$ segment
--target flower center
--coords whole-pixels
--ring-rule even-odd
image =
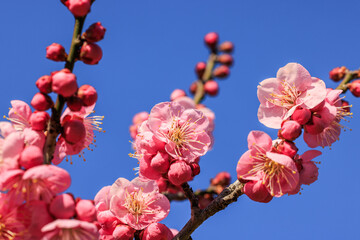
[[[287,109],[291,108],[295,105],[298,98],[301,94],[302,93],[296,89],[295,85],[291,85],[285,81],[282,81],[281,86],[282,86],[282,90],[279,94],[273,93],[270,94],[271,98],[267,98],[267,101],[277,106],[283,107]]]
[[[128,209],[129,212],[136,217],[136,223],[140,222],[139,221],[139,215],[140,217],[143,213],[147,213],[146,209],[147,207],[147,205],[143,196],[143,193],[141,188],[140,191],[136,192],[128,193],[126,188],[126,191],[125,202],[123,206]]]
[[[7,239],[11,240],[15,239],[16,235],[15,233],[7,229],[6,230],[6,226],[5,224],[0,222],[0,239]],[[0,220],[2,216],[0,214]]]

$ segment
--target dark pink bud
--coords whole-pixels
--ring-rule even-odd
[[[48,122],[50,119],[50,117],[48,113],[43,111],[37,111],[31,114],[30,119],[31,128],[34,130],[38,131],[42,131],[46,129]]]
[[[178,98],[186,96],[186,94],[184,90],[180,89],[176,89],[171,93],[170,98],[170,100],[173,101]]]
[[[164,192],[166,191],[168,187],[168,182],[169,184],[168,180],[167,180],[164,178],[161,177],[157,180],[156,181],[159,188],[159,192],[162,193],[160,192]]]
[[[80,111],[83,105],[83,101],[78,97],[74,96],[71,96],[71,97],[67,99],[67,105],[71,111],[75,112]]]
[[[195,67],[195,72],[197,75],[199,79],[201,79],[205,71],[206,67],[206,63],[204,62],[198,62]]]
[[[292,158],[297,154],[298,150],[298,149],[295,144],[295,143],[287,141],[281,140],[275,145],[272,151],[289,156],[291,158]]]
[[[190,85],[189,91],[193,94],[195,94],[197,89],[197,82],[196,81],[194,82]]]
[[[337,67],[333,69],[329,72],[329,78],[336,82],[337,82],[344,78],[344,77],[348,71],[348,69],[344,66],[340,67]]]
[[[83,140],[84,140],[86,133],[85,127],[83,122],[80,120],[75,119],[73,120],[66,121],[66,122],[63,127],[63,132],[65,140],[70,143],[73,144],[77,143]]]
[[[217,61],[222,64],[229,66],[231,66],[233,63],[233,59],[231,55],[229,54],[223,54],[219,56],[218,55]]]
[[[200,195],[198,200],[199,204],[199,208],[201,209],[205,209],[214,199],[212,195],[213,194],[203,194],[205,195]]]
[[[27,169],[43,164],[43,154],[42,149],[34,145],[29,145],[31,146],[27,146],[22,152],[20,156],[19,162],[21,166]]]
[[[33,98],[31,102],[31,105],[38,111],[45,111],[49,109],[53,106],[53,102],[51,98],[47,95],[42,93],[36,93]]]
[[[251,199],[255,201],[260,202],[267,203],[271,201],[273,197],[271,195],[267,190],[264,184],[262,184],[262,180],[258,181],[251,181],[246,183],[243,188],[243,192]]]
[[[80,60],[84,62],[86,64],[92,65],[97,64],[101,59],[103,54],[101,48],[97,45],[98,44],[85,42],[82,47],[80,51]]]
[[[227,77],[230,73],[230,70],[228,66],[222,65],[218,67],[213,71],[213,76],[219,78],[223,78]]]
[[[171,240],[173,237],[173,235],[169,228],[164,225],[165,224],[157,223],[152,223],[147,227],[143,233],[141,240]]]
[[[57,195],[52,201],[49,208],[50,213],[59,219],[68,219],[72,218],[75,214],[75,203],[73,197],[68,194],[60,194],[62,195]]]
[[[204,85],[204,88],[205,92],[211,96],[216,96],[218,94],[219,88],[219,87],[217,82],[213,80],[211,80],[207,81]]]
[[[85,107],[86,106],[90,106],[96,103],[97,99],[98,96],[96,91],[95,88],[89,85],[82,85],[78,90],[77,96],[81,99]]]
[[[220,51],[229,53],[233,52],[234,47],[233,43],[229,41],[227,41],[223,42],[221,45],[220,43],[219,50]]]
[[[281,131],[280,129],[281,135],[281,137],[289,141],[293,141],[300,136],[300,135],[302,131],[301,125],[296,121],[288,120],[287,121],[283,121],[281,125]]]
[[[168,178],[171,183],[178,186],[188,181],[192,180],[192,170],[191,168],[186,162],[182,161],[176,161],[175,163],[171,164],[168,173]]]
[[[151,160],[150,166],[155,170],[161,173],[165,173],[168,171],[170,164],[169,159],[169,155],[165,152],[158,152]]]
[[[356,97],[360,97],[360,79],[358,80],[356,80],[348,84],[348,87],[352,94]]]
[[[214,32],[209,32],[211,33],[206,34],[204,38],[204,40],[207,46],[212,49],[215,49],[218,42],[219,38],[218,34]]]
[[[199,174],[200,174],[200,167],[198,163],[191,163],[190,166],[192,170],[192,175],[195,176]]]
[[[86,14],[90,12],[91,2],[91,0],[67,0],[64,4],[66,5],[72,14],[76,17],[82,17],[86,15]]]
[[[65,51],[65,48],[61,45],[57,43],[54,43],[52,44],[46,48],[46,58],[47,58],[54,61],[66,61],[67,55]]]
[[[129,240],[134,238],[134,234],[136,230],[130,227],[130,226],[120,224],[118,225],[117,225],[112,234],[112,237],[114,238],[110,238],[108,239],[121,240]]]
[[[63,70],[53,73],[52,78],[53,79],[52,84],[52,91],[63,96],[64,97],[69,97],[73,95],[77,92],[78,87],[76,79],[76,76],[67,69],[63,69]]]
[[[36,85],[37,87],[42,93],[47,94],[52,92],[52,77],[47,75],[41,77],[36,81]]]
[[[304,125],[310,120],[311,116],[311,111],[309,109],[301,108],[303,107],[298,107],[294,112],[291,117],[292,119],[293,120],[297,122],[301,125]]]
[[[100,22],[96,22],[98,23],[93,23],[86,31],[83,35],[83,37],[87,40],[85,41],[92,42],[97,42],[103,39],[106,31],[106,28],[103,27]]]
[[[80,200],[76,203],[75,212],[76,210],[76,218],[83,221],[92,222],[96,220],[96,210],[93,202],[89,200],[82,200],[84,199]]]
[[[211,179],[210,183],[214,188],[216,193],[219,194],[229,185],[230,185],[231,177],[231,175],[227,172],[220,172],[214,177],[216,178]]]
[[[307,132],[314,135],[319,134],[324,130],[326,126],[324,121],[321,118],[321,116],[313,115],[310,122],[305,125],[304,127],[306,132]]]

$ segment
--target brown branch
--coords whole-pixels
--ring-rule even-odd
[[[169,201],[183,201],[187,199],[187,198],[183,192],[173,193],[165,192],[163,192],[161,193],[167,197]],[[194,192],[195,196],[200,197],[198,196],[203,196],[206,194],[217,195],[217,193],[215,191],[213,186],[211,186],[207,189],[203,190],[197,190]]]
[[[237,180],[232,184],[224,189],[214,201],[210,203],[208,207],[207,207],[198,214],[190,217],[190,219],[183,228],[172,240],[186,240],[190,239],[191,235],[203,222],[216,213],[226,208],[230,204],[237,201],[238,197],[243,194],[241,190],[244,185]]]
[[[189,199],[191,206],[191,216],[197,216],[201,211],[199,207],[198,199],[196,195],[194,193],[192,189],[187,182],[186,182],[181,185],[181,186],[187,199]]]

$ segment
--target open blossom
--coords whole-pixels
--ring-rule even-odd
[[[342,90],[336,90],[328,89],[324,104],[318,109],[312,110],[312,120],[305,127],[304,136],[304,140],[310,148],[314,148],[319,146],[323,147],[327,146],[331,146],[335,141],[339,139],[339,136],[343,127],[340,123],[340,121],[346,119],[344,118],[353,114],[349,112],[347,107],[342,105],[342,100],[339,96],[342,92]]]
[[[294,190],[294,188],[298,185],[299,179],[299,174],[295,162],[287,155],[271,152],[272,146],[272,140],[266,133],[259,131],[251,131],[248,136],[248,146],[249,150],[242,155],[237,166],[237,174],[239,179],[250,181],[261,181],[271,196],[279,197]]]
[[[85,129],[84,138],[76,142],[72,142],[66,141],[66,136],[60,135],[58,142],[57,140],[54,156],[53,163],[57,165],[57,164],[61,163],[65,156],[78,154],[82,152],[82,150],[86,148],[89,149],[89,145],[93,143],[94,137],[94,131],[104,131],[100,128],[100,124],[102,124],[103,116],[89,116],[93,111],[95,104],[87,107],[82,107],[80,111],[76,112],[73,112],[68,108],[65,110],[61,118],[61,122],[63,126],[67,121],[81,121]]]
[[[133,179],[131,182],[123,178],[119,178],[111,187],[108,193],[110,199],[110,210],[114,215],[118,219],[123,223],[137,230],[145,229],[149,224],[161,221],[168,215],[170,208],[170,204],[168,200],[164,195],[160,194],[155,181],[145,181],[138,178]]]
[[[163,102],[165,103],[160,103],[154,106],[150,113],[147,124],[151,132],[159,139],[165,143],[165,151],[174,158],[183,159],[189,162],[200,156],[204,155],[208,150],[211,143],[211,139],[207,133],[207,129],[209,126],[209,122],[202,112],[194,109],[186,109],[181,105],[175,102]]]
[[[317,78],[311,77],[308,71],[304,67],[297,63],[290,63],[278,70],[276,78],[269,78],[262,81],[258,87],[258,98],[260,102],[260,106],[258,110],[258,118],[261,123],[268,127],[277,129],[281,127],[282,121],[290,117],[298,106],[303,108],[310,109],[316,106],[324,100],[326,95],[326,90],[325,83],[321,80]]]

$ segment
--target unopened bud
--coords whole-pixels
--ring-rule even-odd
[[[298,107],[294,112],[291,117],[291,119],[297,122],[301,125],[304,125],[310,120],[311,116],[311,111],[309,109],[301,108],[303,107]]]
[[[226,42],[221,43],[219,47],[219,51],[220,51],[224,52],[229,53],[233,52],[234,47],[233,43],[229,41],[224,41]]]
[[[52,44],[46,48],[46,58],[47,58],[51,60],[60,62],[61,61],[66,61],[67,55],[65,51],[65,48],[61,45],[57,43],[54,43]]]
[[[52,77],[47,75],[41,77],[36,81],[36,85],[37,87],[42,93],[47,94],[52,92]]]
[[[229,54],[221,54],[223,55],[219,55],[217,59],[218,62],[227,66],[231,66],[233,63],[233,59],[231,55]]]
[[[200,167],[198,163],[191,163],[190,166],[191,167],[193,176],[195,176],[199,174],[200,174]]]
[[[91,4],[91,0],[68,0],[63,3],[68,7],[68,8],[72,14],[76,17],[82,17],[89,13],[90,11]]]
[[[195,67],[195,72],[200,80],[201,78],[202,80],[202,77],[205,71],[206,67],[206,63],[204,62],[198,62]]]
[[[225,65],[222,65],[218,67],[213,71],[213,76],[219,78],[223,78],[227,77],[230,73],[230,71],[229,67]]]
[[[95,88],[90,85],[82,85],[78,90],[77,95],[82,101],[85,107],[86,106],[90,106],[96,103],[97,99],[98,96],[96,91]]]
[[[43,154],[42,149],[34,145],[30,145],[30,146],[25,147],[20,156],[19,162],[21,166],[27,169],[43,164]]]
[[[218,42],[219,38],[218,34],[214,32],[209,32],[211,33],[206,34],[204,38],[204,40],[207,46],[211,49],[215,49]]]
[[[30,117],[30,121],[31,127],[33,130],[40,131],[45,130],[47,126],[48,121],[50,120],[50,117],[48,113],[43,111],[37,111],[33,113],[32,113]]]
[[[189,89],[190,93],[195,94],[197,90],[197,81],[196,81],[191,84]]]
[[[337,67],[333,69],[329,72],[329,78],[336,82],[337,82],[344,78],[344,77],[348,71],[348,69],[344,66],[340,67]]]
[[[99,22],[92,24],[86,31],[83,35],[83,37],[87,40],[85,41],[92,42],[97,42],[103,39],[106,31],[106,28],[103,27],[100,22]]]
[[[205,92],[211,96],[216,96],[218,94],[219,88],[219,87],[217,82],[213,80],[211,80],[207,81],[204,85],[204,88]]]
[[[101,59],[103,54],[101,48],[97,45],[98,44],[85,42],[82,47],[80,51],[80,60],[84,62],[86,64],[93,65],[98,64],[98,63]]]
[[[80,111],[83,105],[83,101],[78,97],[74,96],[72,96],[67,99],[67,105],[71,111],[75,112]]]
[[[347,85],[352,94],[356,97],[360,97],[360,79],[358,80],[356,80],[352,82]]]
[[[31,105],[38,111],[45,111],[49,109],[54,105],[52,100],[48,95],[41,93],[36,93],[33,98],[31,102]]]
[[[53,73],[52,78],[52,91],[63,96],[64,97],[69,97],[75,94],[78,88],[77,82],[76,80],[76,76],[68,70],[67,69],[63,69],[63,70]]]
[[[186,96],[186,94],[184,90],[180,89],[176,89],[171,93],[170,98],[170,100],[173,101],[176,99],[178,99],[178,98]]]
[[[281,125],[281,129],[279,132],[280,137],[289,141],[293,141],[301,135],[302,130],[301,126],[297,121],[287,120],[288,121],[283,121]]]
[[[62,195],[57,195],[52,201],[49,208],[50,213],[59,219],[68,219],[72,218],[75,214],[75,202],[72,196],[68,194],[60,194]]]

